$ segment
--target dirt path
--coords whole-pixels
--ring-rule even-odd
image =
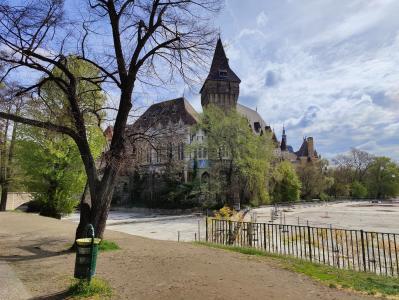
[[[279,268],[275,262],[266,258],[259,258],[183,243],[153,240],[111,231],[106,231],[106,238],[116,241],[122,248],[122,250],[100,254],[97,269],[97,275],[109,281],[115,292],[114,299],[320,299],[368,299],[368,297],[328,288],[301,275]],[[35,299],[66,299],[65,292],[73,273],[74,254],[64,251],[73,238],[76,225],[68,221],[62,221],[20,213],[0,213],[0,260],[6,261],[13,269]]]

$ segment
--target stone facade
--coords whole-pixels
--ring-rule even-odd
[[[126,133],[126,156],[125,163],[120,172],[117,185],[114,191],[114,205],[127,205],[138,201],[150,203],[163,195],[159,195],[165,187],[165,181],[171,180],[185,182],[189,182],[195,176],[201,180],[208,180],[209,176],[208,169],[209,164],[207,149],[200,145],[206,141],[206,136],[202,131],[195,128],[199,115],[185,98],[177,98],[152,105],[134,124],[128,126]],[[257,111],[238,103],[239,99],[239,86],[241,81],[230,67],[220,38],[217,43],[209,74],[200,90],[202,107],[212,104],[220,107],[224,110],[235,109],[248,120],[249,125],[255,134],[261,135],[265,132],[270,132],[276,145],[275,152],[276,156],[282,160],[286,159],[295,163],[317,159],[312,137],[305,139],[299,151],[294,152],[287,142],[287,138],[284,128],[282,142],[280,143],[271,128],[263,119]],[[168,178],[164,176],[171,167],[177,169],[178,178]],[[106,135],[112,137],[112,133],[108,129]]]

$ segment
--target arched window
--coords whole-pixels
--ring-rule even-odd
[[[168,143],[167,152],[168,159],[171,159],[169,160],[173,159],[173,145],[172,143]]]
[[[133,159],[137,159],[137,149],[135,145],[133,145],[132,154]]]
[[[152,161],[152,151],[150,150],[153,150],[149,147],[148,149],[147,147],[147,154],[146,152],[147,158],[146,156],[147,160],[147,163],[151,163]]]
[[[209,183],[209,177],[210,177],[208,172],[204,172],[201,176],[201,183],[205,184]]]

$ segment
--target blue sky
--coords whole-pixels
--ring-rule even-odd
[[[226,0],[223,11],[215,18],[215,26],[219,29],[232,68],[241,79],[239,102],[257,110],[274,129],[280,139],[283,123],[287,129],[288,141],[297,151],[304,136],[313,136],[319,153],[323,156],[329,158],[355,147],[380,155],[387,155],[399,161],[399,31],[399,0],[244,0]],[[199,89],[190,92],[184,85],[174,85],[159,91],[147,90],[136,90],[135,97],[143,99],[148,104],[185,95],[197,110],[201,110]],[[80,0],[66,0],[69,13],[79,14]],[[118,99],[111,92],[111,98]]]
[[[300,146],[303,136],[314,136],[318,151],[325,157],[331,157],[338,153],[347,151],[354,146],[381,155],[386,155],[399,160],[399,19],[397,14],[399,10],[399,1],[377,0],[309,0],[303,1],[285,0],[251,1],[227,0],[223,11],[217,20],[230,62],[231,66],[241,78],[240,102],[251,107],[256,107],[265,120],[275,128],[277,134],[281,134],[283,122],[287,129],[289,143],[296,149]],[[195,104],[198,108],[198,98]]]
[[[221,34],[231,66],[242,80],[239,102],[256,109],[273,128],[280,137],[283,124],[287,127],[288,141],[297,150],[304,136],[314,136],[317,150],[325,157],[330,158],[339,153],[346,152],[352,147],[357,147],[379,155],[387,155],[399,161],[399,19],[397,14],[399,10],[399,1],[377,0],[308,0],[300,1],[288,0],[248,1],[227,0],[223,11],[216,20],[216,25],[220,28]],[[200,108],[199,97],[191,94],[189,98],[196,108]]]

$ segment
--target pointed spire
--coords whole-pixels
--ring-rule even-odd
[[[283,125],[282,140],[280,146],[281,151],[286,151],[287,149],[287,139],[285,129],[284,123]]]
[[[237,75],[231,70],[229,66],[229,62],[227,57],[221,40],[219,36],[216,46],[211,66],[210,71],[208,75],[207,80],[224,80],[228,81],[241,82]]]

